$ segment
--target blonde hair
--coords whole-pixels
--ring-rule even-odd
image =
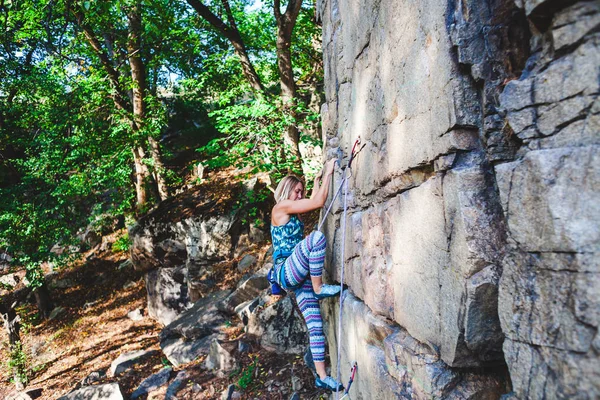
[[[290,193],[293,189],[298,183],[302,183],[304,188],[304,183],[301,179],[294,175],[288,175],[280,181],[275,191],[274,198],[275,196],[275,202],[278,203],[281,201],[289,198]]]

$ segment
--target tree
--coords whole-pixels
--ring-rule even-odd
[[[280,0],[273,0],[273,12],[276,28],[276,37],[274,53],[276,54],[280,91],[281,111],[289,117],[284,119],[289,121],[283,129],[282,141],[281,145],[286,159],[292,170],[298,172],[302,171],[301,157],[299,147],[299,140],[298,121],[303,115],[296,110],[302,102],[298,97],[292,59],[292,48],[294,28],[302,7],[302,0],[289,0],[285,10],[282,14]],[[256,71],[247,52],[247,47],[240,31],[229,0],[221,0],[221,11],[225,16],[228,23],[211,11],[208,6],[199,0],[186,0],[190,5],[218,32],[230,42],[240,60],[244,75],[256,93],[261,96],[265,96],[269,94]],[[244,2],[236,5],[243,10],[237,13],[242,20],[249,17],[243,13]],[[254,27],[259,30],[265,27]]]
[[[239,31],[228,0],[222,0],[222,3],[228,23],[227,24],[210,10],[206,5],[199,0],[186,0],[190,5],[224,37],[227,38],[233,47],[236,54],[239,57],[244,75],[253,89],[258,95],[262,95],[265,89],[250,59],[243,40]]]
[[[164,176],[165,169],[163,164],[160,146],[155,137],[156,131],[143,135],[148,125],[146,118],[146,105],[148,98],[146,79],[147,73],[143,58],[142,37],[144,32],[142,22],[142,4],[139,0],[115,5],[100,5],[95,12],[94,18],[86,18],[84,13],[85,9],[90,10],[89,2],[85,2],[80,6],[73,4],[71,10],[77,24],[82,30],[89,45],[99,60],[109,79],[112,89],[112,98],[117,109],[123,111],[129,123],[134,138],[145,137],[149,145],[153,168],[152,173],[159,198],[164,201],[169,195],[168,188]],[[136,143],[132,149],[135,168],[137,201],[138,208],[142,208],[147,201],[146,182],[150,175],[150,171],[143,162],[146,152],[141,143]],[[111,32],[105,32],[104,37],[107,49],[105,49],[95,32],[93,24],[105,23],[109,26],[114,26],[113,18],[119,19],[119,11],[125,14],[127,39],[123,49],[114,49],[119,42],[124,43],[124,39],[118,41],[114,38],[119,32],[116,28]],[[109,56],[116,52],[120,53],[128,62],[130,80],[126,80],[118,66],[126,66],[126,63],[118,63]],[[130,81],[131,91],[129,95],[125,85]]]

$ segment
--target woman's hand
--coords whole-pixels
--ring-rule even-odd
[[[337,159],[333,158],[328,161],[325,166],[325,176],[333,174],[334,170],[335,164],[337,161]]]

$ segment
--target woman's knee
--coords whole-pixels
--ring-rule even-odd
[[[326,244],[326,240],[325,236],[322,232],[318,231],[313,231],[309,236],[309,242],[311,243],[312,247],[324,247]]]

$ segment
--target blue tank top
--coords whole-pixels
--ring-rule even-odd
[[[279,226],[275,226],[271,225],[271,234],[274,251],[273,254],[273,259],[275,264],[280,260],[285,260],[290,255],[297,244],[303,239],[304,231],[304,223],[294,214],[286,224]]]

